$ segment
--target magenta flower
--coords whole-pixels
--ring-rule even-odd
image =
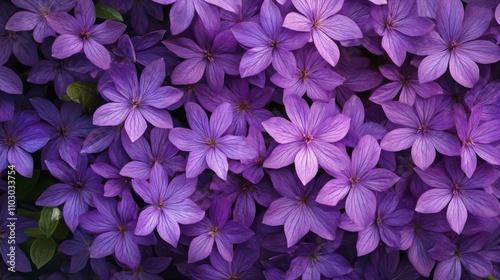
[[[100,93],[111,102],[99,107],[94,114],[93,119],[94,125],[103,126],[116,126],[124,123],[124,127],[131,141],[133,142],[140,138],[144,133],[147,127],[146,120],[157,127],[164,128],[173,128],[172,118],[165,108],[180,100],[182,96],[182,92],[178,89],[167,86],[162,86],[165,75],[165,65],[163,59],[159,59],[145,67],[141,75],[140,81],[138,81],[136,69],[124,64],[114,64],[111,68],[109,72],[114,85],[105,87]]]
[[[333,101],[328,103],[315,102],[309,110],[307,103],[302,98],[295,96],[289,96],[284,98],[284,102],[288,117],[291,119],[291,122],[281,117],[274,117],[262,123],[267,132],[280,144],[272,152],[265,162],[263,166],[267,168],[281,168],[295,162],[296,172],[304,186],[315,176],[318,170],[318,164],[326,170],[340,170],[345,163],[341,159],[342,151],[336,146],[333,143],[341,140],[348,132],[350,119],[342,114],[333,115],[337,110]]]
[[[64,12],[55,13],[47,18],[47,22],[51,28],[61,35],[56,38],[52,47],[52,53],[53,57],[60,59],[66,58],[83,50],[88,59],[97,66],[103,69],[108,69],[111,62],[111,57],[107,49],[102,45],[114,43],[125,30],[127,25],[115,21],[107,20],[101,24],[95,25],[95,9],[92,0],[78,0],[75,10],[75,18]]]
[[[253,151],[248,147],[246,138],[242,136],[225,135],[230,127],[233,119],[231,109],[229,103],[224,103],[214,110],[209,123],[207,116],[201,107],[195,103],[187,103],[185,106],[189,125],[192,129],[180,128],[174,128],[170,133],[170,140],[179,150],[190,151],[186,168],[186,178],[193,178],[199,175],[205,170],[207,166],[211,169],[221,178],[226,180],[228,169],[228,158],[235,159],[244,159],[253,157]]]

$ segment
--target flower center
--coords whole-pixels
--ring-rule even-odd
[[[410,76],[408,75],[404,75],[402,79],[402,84],[406,85],[409,84],[410,78]]]
[[[308,80],[309,76],[309,74],[307,70],[300,70],[300,76],[302,80]]]
[[[81,37],[84,41],[85,40],[89,39],[91,35],[89,31],[84,31],[81,33]]]
[[[351,186],[355,186],[359,184],[359,178],[357,177],[351,177],[349,180],[349,181],[351,185]]]
[[[272,46],[270,47],[274,49],[278,47],[278,42],[276,40],[272,39],[271,39],[269,43],[270,46]]]
[[[11,136],[7,138],[4,141],[7,145],[8,146],[11,148],[16,146],[17,143],[17,139],[13,136]]]
[[[14,31],[9,30],[8,33],[9,31],[9,37],[13,39],[15,39],[17,36],[16,32]]]
[[[304,205],[307,203],[308,199],[306,196],[302,196],[298,198],[299,200],[299,204]]]
[[[452,193],[454,194],[452,195],[457,195],[461,193],[461,189],[459,185],[458,184],[454,184]]]
[[[47,8],[43,7],[39,9],[39,14],[44,18],[45,18],[49,15],[50,11]]]
[[[209,230],[209,234],[212,236],[214,236],[218,234],[218,228],[216,227],[211,227]]]
[[[229,280],[239,280],[239,277],[235,275],[230,275],[228,279]]]
[[[206,140],[205,144],[213,148],[214,148],[218,145],[217,144],[216,140],[212,139],[211,140],[210,138]]]
[[[453,40],[450,44],[449,49],[451,51],[457,50],[455,49],[458,47],[458,43],[457,42]]]
[[[253,184],[247,181],[247,182],[242,183],[241,185],[241,189],[245,191],[251,191],[253,187]]]
[[[211,62],[213,62],[215,59],[214,53],[211,51],[207,50],[203,52],[204,58]]]
[[[164,206],[164,201],[160,201],[156,206],[156,207],[158,210],[162,210]]]
[[[393,28],[395,24],[394,20],[391,18],[387,19],[387,20],[384,27],[386,28],[384,29],[389,29],[389,30]]]
[[[74,188],[78,189],[77,190],[77,191],[81,191],[84,187],[84,184],[79,180],[77,180],[74,185]]]
[[[309,255],[309,259],[314,262],[318,260],[319,258],[319,254],[315,252],[316,253],[313,253]]]
[[[244,101],[240,101],[242,102],[239,102],[237,108],[237,112],[244,112],[248,110],[249,108],[249,106],[248,102]]]
[[[425,134],[427,131],[427,127],[424,125],[420,125],[417,131],[418,134]]]
[[[320,19],[318,18],[316,18],[313,23],[312,26],[312,28],[317,29],[321,27],[322,25],[322,23]]]
[[[258,166],[263,166],[263,164],[264,160],[260,157],[255,160],[255,161]]]
[[[68,129],[64,127],[60,127],[58,130],[59,134],[63,137],[65,137],[67,135],[68,131]]]
[[[313,138],[314,137],[310,134],[304,134],[303,137],[303,139],[306,144],[310,144],[312,142]]]
[[[377,224],[381,224],[382,222],[382,217],[380,216],[379,215],[376,219]]]
[[[133,98],[131,102],[134,109],[135,108],[136,108],[140,106],[140,101],[137,99]]]
[[[119,225],[118,227],[119,233],[124,234],[127,230],[126,226],[122,224],[123,225]]]
[[[474,141],[470,138],[469,138],[467,139],[466,139],[464,143],[465,143],[465,145],[469,146],[474,145]]]

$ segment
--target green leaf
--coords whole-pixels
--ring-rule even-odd
[[[32,237],[39,238],[45,238],[47,237],[45,233],[41,230],[38,228],[29,228],[24,230],[24,233]]]
[[[121,14],[118,11],[111,7],[106,5],[100,4],[95,4],[96,17],[102,19],[108,19],[123,22],[123,18]]]
[[[39,222],[39,228],[42,232],[46,234],[46,237],[50,237],[53,233],[57,227],[58,223],[62,216],[61,212],[58,207],[51,208],[53,207],[44,207],[41,212],[41,216]]]
[[[84,110],[91,108],[96,98],[97,94],[97,90],[95,84],[88,84],[77,81],[75,81],[67,87],[66,91],[67,95],[63,99],[67,101],[73,101],[77,103],[81,104]]]
[[[45,238],[41,239],[38,239],[34,241],[30,249],[30,256],[33,262],[39,270],[43,266],[50,261],[53,256],[57,246],[55,242],[52,238]]]

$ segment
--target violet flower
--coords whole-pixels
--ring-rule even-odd
[[[52,47],[53,57],[60,59],[66,58],[83,50],[87,58],[95,65],[103,69],[109,69],[111,58],[109,51],[102,45],[115,43],[118,38],[126,29],[126,25],[115,21],[107,20],[100,24],[94,25],[96,18],[94,5],[91,0],[78,0],[75,10],[75,17],[70,16],[68,13],[62,12],[52,14],[47,20],[48,25],[60,35],[56,39]]]
[[[211,169],[221,178],[227,180],[228,164],[227,158],[236,159],[244,159],[253,157],[253,151],[248,147],[246,138],[241,136],[225,135],[230,127],[233,119],[231,108],[229,103],[224,103],[215,109],[210,119],[210,125],[206,115],[202,108],[195,103],[188,103],[185,105],[188,122],[191,129],[176,127],[170,133],[170,140],[179,150],[190,151],[186,168],[186,178],[193,178],[199,175],[205,170],[207,166]]]

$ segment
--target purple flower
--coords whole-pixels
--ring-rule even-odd
[[[382,104],[386,101],[391,101],[399,92],[399,102],[412,106],[415,102],[417,95],[422,98],[428,98],[432,96],[442,94],[443,90],[437,83],[432,81],[422,84],[418,81],[417,72],[417,68],[409,63],[405,63],[401,68],[389,64],[380,66],[379,69],[383,76],[392,82],[383,85],[374,91],[370,98],[371,101],[378,104]]]
[[[450,109],[438,96],[425,99],[417,99],[413,107],[403,103],[389,101],[383,104],[384,111],[388,119],[392,122],[402,126],[391,131],[383,138],[380,145],[383,150],[394,152],[404,150],[412,147],[411,151],[412,159],[416,166],[424,170],[432,164],[436,155],[436,150],[441,153],[448,156],[455,156],[460,154],[460,145],[458,140],[455,136],[443,131],[453,126],[453,119],[448,117],[451,114]]]
[[[372,252],[378,247],[381,240],[388,246],[397,249],[401,244],[401,232],[406,225],[412,220],[413,212],[407,209],[398,209],[399,199],[395,193],[384,194],[378,195],[379,203],[375,212],[375,217],[373,217],[367,226],[361,226],[352,222],[349,217],[343,217],[342,222],[339,226],[348,231],[358,231],[358,239],[356,245],[358,256],[362,256]]]
[[[239,80],[235,80],[229,83],[228,88],[224,87],[221,91],[215,92],[211,91],[207,91],[206,94],[199,94],[197,97],[203,107],[212,112],[221,104],[226,102],[230,104],[232,109],[234,118],[233,123],[233,128],[231,131],[234,135],[245,136],[248,130],[246,125],[255,127],[262,131],[264,130],[261,123],[274,115],[264,107],[271,99],[274,89],[269,87],[259,88],[257,87],[250,90],[247,80],[241,79]]]
[[[336,179],[330,180],[321,190],[318,195],[317,202],[328,205],[335,206],[345,197],[347,196],[345,204],[346,212],[349,217],[354,223],[363,228],[367,227],[373,221],[377,203],[376,197],[373,192],[383,192],[387,190],[399,180],[398,176],[386,169],[375,167],[380,157],[381,150],[376,140],[372,136],[366,135],[361,137],[352,154],[352,161],[348,158],[343,159],[347,164],[347,168],[334,172]]]
[[[262,271],[255,266],[255,264],[259,258],[259,244],[255,239],[251,239],[247,242],[237,245],[232,262],[227,261],[215,250],[210,256],[211,265],[204,264],[196,268],[191,276],[195,279],[202,280],[236,279],[246,280],[259,279],[263,279]]]
[[[284,225],[284,230],[287,241],[288,249],[295,244],[310,231],[314,232],[321,237],[328,240],[334,240],[336,232],[336,225],[339,220],[338,211],[331,207],[320,204],[315,201],[318,197],[318,193],[320,189],[326,181],[326,175],[319,178],[316,182],[313,180],[304,186],[296,179],[299,179],[286,169],[271,172],[271,178],[275,189],[282,197],[272,202],[264,215],[262,222],[267,225],[276,226]]]
[[[342,41],[362,38],[361,31],[354,21],[342,15],[337,14],[344,4],[344,0],[334,0],[330,1],[314,0],[309,1],[303,0],[292,0],[293,5],[300,13],[292,12],[287,15],[282,25],[289,29],[302,32],[309,32],[316,47],[321,56],[332,66],[336,65],[340,56],[339,48],[333,40]]]
[[[53,81],[54,83],[54,88],[58,97],[62,99],[66,94],[66,87],[76,80],[84,81],[85,82],[89,80],[90,76],[88,72],[97,69],[88,59],[86,59],[85,54],[80,53],[63,60],[53,58],[51,55],[51,48],[54,41],[52,37],[42,43],[42,52],[47,59],[38,61],[34,64],[29,73],[27,80],[30,83],[41,85],[47,84],[48,82]]]
[[[33,36],[36,42],[42,43],[45,38],[51,36],[55,36],[54,30],[47,25],[47,18],[51,16],[51,14],[59,12],[67,12],[75,6],[77,0],[71,0],[62,2],[53,0],[12,0],[13,4],[25,10],[16,13],[10,18],[6,25],[6,29],[18,32],[19,31],[28,31],[33,30]]]
[[[291,51],[298,49],[305,45],[309,37],[306,33],[299,33],[282,28],[283,21],[279,8],[270,0],[264,0],[260,12],[260,25],[255,22],[242,22],[232,27],[231,29],[237,41],[248,48],[241,60],[239,70],[241,77],[247,77],[255,75],[263,71],[272,63],[274,69],[282,75],[288,77],[292,76],[295,71],[296,60]]]
[[[414,215],[414,221],[401,231],[402,243],[401,249],[407,249],[409,260],[418,272],[425,277],[429,277],[430,274],[435,265],[435,261],[430,256],[429,251],[434,245],[448,241],[447,237],[442,233],[450,230],[448,223],[444,223],[440,216],[432,215],[424,215],[417,212]]]
[[[285,279],[296,279],[302,276],[302,279],[321,279],[321,275],[330,278],[336,278],[350,273],[353,269],[350,263],[342,256],[334,252],[338,246],[332,242],[326,242],[319,245],[305,243],[299,246],[297,250],[293,253],[296,257],[291,261],[289,270],[287,271]]]
[[[500,48],[490,41],[477,39],[486,32],[492,18],[492,10],[479,5],[468,5],[465,12],[461,1],[457,0],[445,0],[440,2],[436,17],[436,32],[431,32],[428,39],[422,41],[422,45],[418,54],[427,55],[420,64],[418,71],[419,79],[421,83],[432,81],[442,76],[449,67],[450,73],[454,80],[465,87],[472,88],[479,81],[479,69],[476,63],[486,64],[489,63],[494,63],[500,60]]]
[[[140,81],[138,81],[135,67],[123,64],[113,64],[109,72],[115,86],[108,86],[101,90],[101,94],[111,102],[99,107],[94,114],[93,119],[94,125],[105,126],[116,126],[125,123],[124,128],[133,143],[143,135],[147,127],[146,120],[156,127],[163,128],[173,128],[172,118],[165,108],[180,100],[182,96],[182,92],[175,88],[168,86],[162,86],[165,76],[165,65],[162,58],[145,67],[141,75]]]
[[[231,214],[231,204],[225,197],[219,196],[216,197],[203,220],[195,224],[186,226],[183,230],[183,234],[190,236],[197,236],[191,241],[188,252],[188,263],[192,263],[203,259],[210,255],[215,245],[222,258],[228,262],[233,261],[233,244],[243,243],[252,237],[253,232],[236,221],[228,221]]]
[[[463,144],[461,150],[461,167],[467,177],[471,178],[477,166],[477,161],[476,154],[489,163],[493,165],[500,165],[500,146],[494,146],[493,143],[500,141],[500,119],[483,122],[480,121],[483,109],[482,105],[474,106],[468,120],[464,110],[460,106],[455,112],[455,120],[458,136]]]
[[[94,203],[97,210],[91,211],[85,214],[80,217],[80,224],[82,228],[91,233],[98,234],[90,248],[90,258],[102,258],[114,254],[117,260],[133,268],[139,265],[141,258],[139,249],[139,245],[149,245],[157,243],[155,235],[142,236],[138,236],[134,234],[137,222],[137,216],[138,208],[131,196],[125,196],[118,204],[114,199],[95,196]]]
[[[138,219],[135,234],[143,236],[151,233],[156,227],[161,238],[176,248],[180,235],[180,229],[178,224],[191,224],[196,223],[203,219],[204,213],[193,201],[187,198],[194,192],[196,185],[196,179],[186,179],[185,175],[180,175],[176,177],[169,183],[167,174],[164,169],[160,164],[156,163],[153,167],[151,173],[150,183],[139,180],[133,180],[133,185],[134,189],[149,206],[143,209]]]
[[[168,140],[169,134],[169,130],[155,127],[151,130],[150,137],[151,145],[143,136],[133,143],[128,139],[122,139],[123,147],[132,160],[124,165],[120,171],[120,175],[136,179],[149,179],[152,167],[157,163],[161,165],[169,176],[173,176],[177,172],[183,171],[185,169],[186,163],[183,157],[179,155],[176,147]]]
[[[420,169],[415,170],[420,177],[431,189],[423,193],[418,200],[415,211],[422,213],[438,213],[447,206],[447,219],[451,229],[459,234],[463,231],[468,216],[468,212],[479,217],[496,217],[500,212],[500,204],[497,198],[483,189],[493,184],[499,178],[499,172],[486,164],[481,165],[477,167],[471,178],[467,178],[461,169],[459,161],[455,158],[446,158],[444,163],[428,169],[424,171]]]
[[[253,184],[250,182],[239,177],[233,176],[229,176],[227,181],[224,181],[218,178],[214,178],[210,186],[211,190],[219,191],[231,201],[234,202],[233,219],[245,226],[250,227],[254,220],[256,212],[256,202],[260,205],[267,207],[277,198],[277,194],[269,181],[270,180],[263,180],[257,184]]]
[[[53,207],[64,204],[63,215],[65,221],[71,231],[75,231],[79,223],[79,216],[89,211],[89,206],[94,206],[93,197],[98,195],[102,195],[102,184],[101,186],[102,177],[94,173],[92,169],[88,167],[87,155],[81,155],[78,161],[75,170],[62,161],[58,160],[46,161],[47,167],[53,176],[62,181],[62,183],[58,183],[49,187],[37,200],[36,204],[42,206],[49,206]]]
[[[284,95],[295,95],[301,97],[306,93],[308,97],[315,101],[320,101],[327,102],[331,100],[332,96],[332,90],[344,82],[344,78],[332,70],[329,65],[311,45],[300,49],[295,52],[296,62],[295,71],[291,77],[287,77],[277,73],[271,77],[271,81],[284,89]]]
[[[174,128],[170,133],[170,140],[179,150],[190,151],[186,168],[186,177],[191,178],[195,177],[202,173],[207,166],[211,169],[221,178],[227,180],[228,164],[227,158],[236,159],[244,159],[253,157],[253,151],[248,147],[246,138],[241,136],[225,135],[231,125],[233,120],[231,107],[229,103],[224,103],[215,109],[210,119],[210,125],[206,115],[202,108],[195,103],[188,103],[185,105],[187,118],[191,129],[183,128]]]
[[[251,159],[243,159],[239,162],[235,161],[231,161],[229,164],[229,169],[233,172],[237,174],[241,173],[243,177],[254,184],[256,184],[260,182],[264,176],[263,164],[270,154],[272,150],[272,146],[276,146],[271,143],[269,149],[266,149],[265,141],[261,132],[256,128],[250,125],[247,139],[248,139],[249,144],[252,148],[252,150],[257,151],[257,156]]]
[[[284,98],[285,108],[288,116],[292,122],[280,117],[275,117],[263,122],[262,124],[268,133],[280,144],[273,150],[271,154],[264,163],[264,167],[269,168],[280,168],[289,165],[294,161],[297,174],[304,185],[308,183],[316,174],[318,170],[318,164],[326,170],[333,170],[342,169],[341,167],[344,163],[341,159],[342,151],[336,146],[333,143],[342,139],[347,133],[349,129],[349,118],[340,114],[334,116],[334,112],[337,112],[334,100],[329,103],[314,102],[309,110],[307,103],[302,98],[295,96],[288,96]]]
[[[23,90],[23,85],[21,79],[17,76],[15,72],[8,68],[0,65],[0,122],[7,121],[11,119],[14,115],[14,97],[10,95],[18,95],[22,94]]]
[[[233,36],[229,30],[219,32],[207,30],[199,20],[196,25],[195,37],[198,43],[193,42],[191,39],[183,38],[162,41],[167,48],[178,56],[185,59],[185,60],[175,67],[171,75],[172,83],[177,85],[182,85],[193,84],[199,82],[205,73],[208,84],[212,90],[220,91],[224,84],[224,74],[234,75],[238,75],[237,64],[239,60],[239,55],[234,54],[236,47],[236,42]]]
[[[92,235],[89,234],[80,229],[73,232],[73,239],[69,240],[65,240],[60,244],[59,249],[62,253],[71,256],[70,271],[71,273],[75,273],[82,270],[86,266],[89,259],[90,253],[89,249],[93,241]],[[96,259],[91,259],[91,265],[95,260]]]
[[[87,58],[95,65],[103,69],[108,69],[111,62],[111,57],[107,49],[102,45],[114,43],[125,30],[127,25],[115,21],[107,20],[100,24],[94,25],[96,19],[94,5],[91,0],[78,0],[75,10],[75,17],[70,16],[68,13],[63,12],[55,13],[48,17],[47,22],[51,28],[61,35],[56,38],[52,47],[52,53],[53,57],[60,59],[66,58],[83,50]]]
[[[387,132],[387,129],[379,123],[369,121],[365,122],[365,109],[361,100],[358,96],[352,95],[345,103],[343,109],[341,113],[351,118],[349,131],[345,138],[342,141],[345,145],[353,147],[357,144],[360,138],[364,135],[369,135],[373,136],[377,141],[383,138]],[[367,108],[367,112],[368,110],[371,108]]]
[[[106,153],[101,154],[91,166],[94,172],[106,179],[106,183],[104,185],[104,197],[113,197],[118,196],[122,197],[130,193],[131,187],[131,178],[119,174],[122,167],[131,160],[121,148],[118,153],[113,149],[111,149]]]
[[[11,120],[0,124],[0,170],[4,170],[9,163],[15,166],[15,170],[22,176],[31,178],[33,174],[33,159],[30,153],[33,153],[45,146],[49,140],[50,136],[46,125],[41,123],[37,114],[33,111],[22,111],[15,114]]]
[[[392,60],[397,66],[401,66],[405,60],[406,56],[406,51],[411,50],[411,45],[416,37],[424,35],[433,29],[434,25],[430,19],[422,17],[416,16],[416,11],[415,0],[393,0],[388,2],[388,5],[372,6],[371,13],[374,29],[382,38],[382,46]]]
[[[165,279],[158,274],[162,272],[168,268],[171,262],[172,258],[168,257],[154,257],[142,256],[140,264],[131,271],[121,271],[117,273],[113,274],[110,280],[120,280],[124,279],[131,280],[160,280]]]
[[[3,1],[0,5],[0,65],[5,64],[9,59],[12,53],[22,64],[31,66],[38,60],[37,47],[30,33],[26,32],[17,32],[10,30],[5,27],[6,23],[16,10],[7,1]]]
[[[41,157],[45,160],[59,159],[59,156],[73,168],[76,168],[84,138],[90,131],[92,127],[91,120],[89,117],[81,115],[82,111],[80,104],[69,102],[63,104],[60,111],[56,108],[54,104],[45,99],[39,98],[34,98],[30,100],[40,117],[50,125],[49,132],[51,136],[51,141],[49,141],[43,150],[44,155]]]
[[[485,258],[480,250],[488,240],[488,234],[484,233],[481,233],[470,236],[461,236],[455,240],[457,244],[455,244],[449,241],[436,243],[434,247],[429,252],[433,258],[439,262],[434,273],[434,279],[438,280],[455,279],[461,279],[462,275],[462,267],[473,277],[484,278],[490,276],[493,271],[492,263]]]
[[[219,12],[213,5],[207,4],[212,2],[217,3],[230,5],[229,2],[235,3],[237,0],[226,1],[216,0],[152,0],[155,2],[166,5],[174,3],[170,9],[170,30],[173,35],[177,35],[187,29],[191,23],[196,12],[203,25],[211,32],[216,31],[219,23]]]

